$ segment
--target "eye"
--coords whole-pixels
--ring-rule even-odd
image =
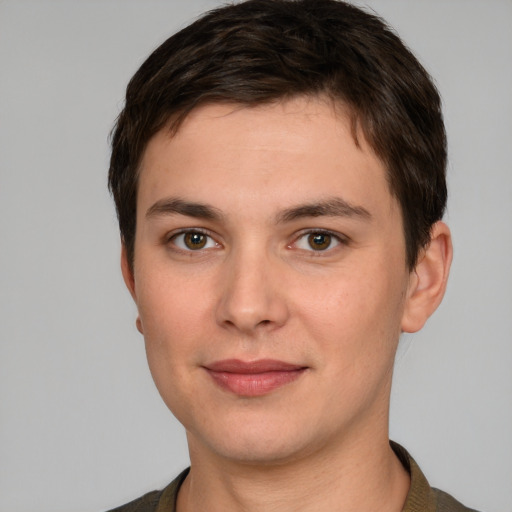
[[[191,231],[182,232],[175,235],[171,238],[171,242],[177,247],[182,250],[189,251],[195,251],[217,247],[218,245],[211,237],[200,231],[194,230],[189,230]]]
[[[296,248],[303,250],[320,252],[332,249],[341,243],[340,239],[335,235],[328,232],[317,231],[306,233],[298,238],[294,244]]]

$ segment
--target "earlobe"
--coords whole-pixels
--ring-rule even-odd
[[[142,322],[139,315],[138,317],[137,315],[136,322],[136,327],[140,334],[144,334],[143,329]]]
[[[453,252],[450,230],[444,222],[438,221],[431,229],[431,240],[428,246],[421,253],[417,264],[410,277],[410,281],[401,325],[402,331],[411,333],[420,330],[442,301],[446,288]]]
[[[134,276],[133,271],[129,262],[128,259],[126,248],[124,243],[122,243],[121,256],[121,268],[124,281],[133,299],[136,301],[135,284]]]

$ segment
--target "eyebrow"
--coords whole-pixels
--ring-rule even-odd
[[[286,209],[278,213],[276,217],[276,223],[284,223],[308,217],[318,217],[322,216],[339,217],[347,217],[360,218],[364,220],[371,220],[372,216],[368,210],[361,206],[356,206],[339,197],[335,197],[321,201],[300,205]],[[217,208],[207,204],[188,201],[178,198],[165,198],[154,203],[146,212],[146,218],[178,214],[195,218],[219,221],[225,217],[222,211]]]
[[[179,198],[167,198],[158,201],[151,206],[146,212],[146,218],[178,214],[196,218],[212,220],[221,220],[223,216],[222,212],[218,209],[212,206],[206,204],[187,201]]]
[[[318,217],[322,216],[335,217],[345,217],[360,218],[367,221],[371,220],[372,216],[368,210],[361,206],[353,205],[343,199],[338,197],[334,197],[322,201],[301,205],[284,210],[277,215],[277,223],[289,222],[306,217]]]

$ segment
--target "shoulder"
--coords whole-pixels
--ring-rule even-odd
[[[402,512],[478,512],[473,509],[466,507],[450,495],[438,489],[431,487],[418,465],[410,454],[401,446],[395,442],[391,442],[391,446],[400,461],[409,474],[411,479],[410,488]]]
[[[111,510],[108,512],[155,512],[157,508],[160,498],[162,494],[162,491],[152,491],[137,499],[131,502]]]
[[[436,512],[478,512],[473,509],[468,508],[462,504],[450,495],[436,488],[432,488],[433,493],[436,497]]]
[[[189,472],[189,467],[180,474],[164,489],[160,491],[152,491],[133,501],[109,511],[107,512],[159,512],[163,511],[168,512],[174,512],[175,510],[177,495],[180,487]]]

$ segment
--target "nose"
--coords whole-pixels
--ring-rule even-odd
[[[225,270],[222,274],[222,279],[217,310],[217,322],[224,327],[239,331],[245,334],[254,335],[263,331],[271,331],[283,326],[287,321],[289,314],[282,270],[278,261],[273,260],[270,255],[247,250],[242,253],[234,254],[225,263]]]

